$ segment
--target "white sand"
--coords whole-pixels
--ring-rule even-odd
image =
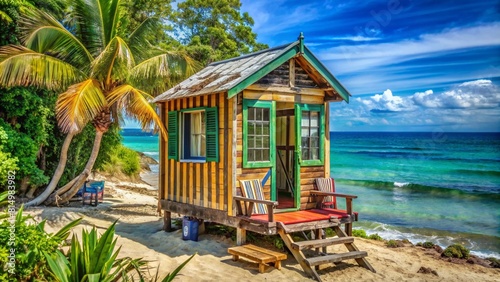
[[[116,229],[118,240],[117,245],[122,246],[121,256],[140,257],[150,261],[152,275],[159,264],[160,278],[172,271],[192,254],[197,253],[195,257],[180,273],[175,281],[216,281],[220,282],[263,281],[313,281],[306,276],[290,253],[281,270],[269,266],[263,274],[258,273],[258,264],[243,260],[233,262],[226,249],[236,244],[222,236],[200,235],[198,242],[182,241],[180,230],[169,233],[162,231],[162,219],[156,214],[157,200],[153,197],[117,187],[135,186],[135,184],[120,183],[116,184],[107,182],[106,189],[105,202],[96,207],[84,206],[74,202],[71,207],[57,208],[32,208],[27,211],[39,218],[47,219],[47,229],[51,231],[56,230],[73,219],[84,217],[83,223],[74,230],[79,234],[81,229],[96,226],[102,233],[114,220],[119,219]],[[378,272],[373,273],[359,266],[352,260],[335,267],[332,265],[319,271],[323,281],[481,281],[500,281],[500,269],[486,268],[478,265],[455,264],[437,258],[434,251],[427,251],[417,247],[404,247],[392,249],[385,247],[383,243],[356,238],[355,245],[369,253],[368,260]],[[417,273],[421,266],[429,267],[437,272],[439,276]]]

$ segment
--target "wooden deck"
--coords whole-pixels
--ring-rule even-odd
[[[342,219],[349,218],[349,216],[346,212],[342,210],[324,209],[312,209],[310,210],[302,210],[290,212],[279,213],[275,213],[274,217],[274,221],[279,222],[286,225],[318,221],[334,219]],[[263,221],[267,221],[268,217],[266,213],[265,215],[253,215],[250,217],[252,220]]]

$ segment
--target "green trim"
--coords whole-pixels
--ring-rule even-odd
[[[324,165],[324,149],[325,129],[324,106],[322,105],[298,104],[296,104],[296,109],[299,111],[296,111],[296,138],[297,136],[296,144],[296,148],[299,148],[300,159],[299,160],[301,166],[317,166]],[[305,111],[319,111],[320,122],[319,127],[319,160],[302,160],[301,141],[301,126],[302,112]]]
[[[304,58],[322,75],[339,94],[348,104],[350,95],[349,91],[334,77],[331,73],[314,55],[307,47],[303,48],[305,49]]]
[[[275,143],[276,109],[276,101],[264,101],[243,99],[243,168],[252,168],[273,167],[272,176],[275,177],[276,172],[275,169]],[[270,108],[270,161],[260,162],[248,162],[247,144],[248,124],[247,125],[248,113],[248,107]],[[272,182],[272,185],[275,186],[275,181],[273,177]]]
[[[168,128],[168,159],[173,159],[177,161],[179,158],[179,150],[178,146],[179,146],[178,140],[179,136],[178,132],[179,124],[178,120],[179,114],[178,116],[178,111],[172,111],[168,112],[168,122],[167,120]]]
[[[254,73],[247,77],[237,84],[228,90],[227,95],[228,95],[228,99],[231,98],[252,84],[256,82],[261,78],[287,61],[296,55],[299,51],[299,46],[296,46],[298,42],[294,42],[289,48],[291,48],[285,51],[280,55],[275,58],[267,64],[259,69]]]
[[[295,207],[300,210],[300,205],[301,183],[301,177],[300,173],[301,167],[301,153],[300,149],[301,137],[301,122],[300,124],[301,117],[301,112],[299,104],[295,104],[295,149],[294,153],[295,173]]]
[[[181,113],[188,112],[203,111],[207,109],[207,107],[197,107],[195,108],[191,108],[181,109],[180,111]]]

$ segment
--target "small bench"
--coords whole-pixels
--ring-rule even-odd
[[[233,261],[237,261],[239,258],[241,256],[256,262],[259,263],[259,272],[264,273],[266,263],[274,263],[274,267],[279,270],[281,267],[281,260],[285,260],[287,258],[286,254],[276,252],[262,248],[249,244],[245,245],[228,248],[228,252],[233,255]]]

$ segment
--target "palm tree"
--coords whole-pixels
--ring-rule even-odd
[[[67,136],[61,150],[60,162],[47,188],[42,194],[26,205],[39,205],[51,195],[47,203],[66,202],[75,194],[90,174],[98,154],[102,137],[112,122],[120,123],[122,113],[139,121],[144,129],[153,127],[166,137],[166,131],[150,101],[153,96],[147,93],[157,94],[194,72],[196,66],[195,62],[183,53],[174,51],[166,52],[152,47],[146,39],[155,26],[155,20],[151,18],[146,20],[135,30],[125,37],[118,34],[119,19],[122,15],[120,0],[70,0],[71,20],[64,25],[47,13],[32,9],[24,15],[20,22],[23,46],[12,45],[0,47],[0,86],[6,87],[19,86],[35,86],[64,92],[59,95],[55,109],[59,127]],[[60,189],[53,193],[64,170],[68,148],[72,137],[90,122],[94,126],[96,133],[92,152],[84,169],[80,174]]]

